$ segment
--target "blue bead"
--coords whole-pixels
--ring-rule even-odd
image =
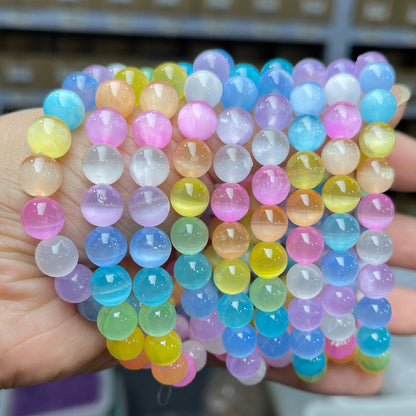
[[[80,125],[84,119],[85,115],[85,107],[80,97],[75,92],[64,89],[55,90],[48,94],[43,104],[43,110],[45,115],[57,117],[66,123],[71,131]]]
[[[255,350],[257,343],[257,335],[255,329],[250,325],[248,324],[239,328],[233,328],[225,327],[222,337],[223,346],[227,353],[235,357],[241,358],[246,356],[250,354]]]
[[[383,122],[387,123],[394,115],[397,107],[397,104],[394,95],[390,91],[383,89],[373,89],[365,94],[362,98],[360,104],[360,112],[362,117],[365,121],[369,123],[378,122]]]
[[[185,62],[181,61],[183,62],[178,62],[178,66],[179,66],[186,72],[187,76],[191,75],[193,72],[193,66],[192,64],[188,62]]]
[[[259,333],[257,336],[257,345],[261,353],[266,357],[274,359],[279,358],[285,355],[289,351],[290,347],[290,338],[289,334],[286,330],[283,334],[277,337],[267,337]]]
[[[290,101],[293,111],[296,115],[309,114],[313,115],[318,116],[323,112],[326,106],[327,102],[326,94],[324,88],[318,84],[314,82],[306,82],[299,85],[294,88],[290,95]]]
[[[357,331],[356,340],[358,348],[365,354],[372,357],[375,357],[380,355],[387,351],[390,346],[391,337],[389,331],[384,327],[373,329],[363,326]]]
[[[329,216],[324,220],[321,231],[326,245],[334,250],[347,250],[355,245],[360,235],[360,227],[358,222],[354,217],[349,214],[343,213],[336,213]]]
[[[169,237],[165,232],[155,227],[144,227],[134,234],[130,242],[130,254],[133,259],[139,266],[146,267],[158,267],[164,264],[168,259],[171,253],[172,247]]]
[[[206,256],[200,253],[189,255],[181,255],[176,261],[174,267],[174,274],[177,281],[180,285],[187,289],[191,289],[192,290],[200,288],[207,284],[212,274],[212,268],[210,263]]]
[[[286,71],[290,74],[294,73],[293,72],[293,66],[290,62],[285,59],[281,58],[275,58],[270,60],[265,63],[261,70],[261,73],[263,73],[270,69],[281,69]]]
[[[111,226],[106,227],[98,227],[92,230],[88,235],[85,242],[85,248],[87,256],[93,263],[100,267],[116,265],[123,259],[127,252],[127,242],[122,232],[116,228]]]
[[[218,316],[222,323],[228,327],[232,328],[236,328],[241,327],[249,323],[253,316],[254,310],[253,303],[247,295],[243,293],[240,293],[235,295],[223,295],[220,299],[217,306],[218,312]]]
[[[218,303],[218,295],[216,290],[213,285],[209,283],[199,289],[193,290],[185,289],[182,294],[181,300],[182,306],[186,313],[192,317],[201,318],[206,317],[215,311]]]
[[[326,358],[324,352],[319,355],[311,359],[304,359],[295,355],[293,356],[292,360],[292,364],[296,372],[301,375],[307,377],[312,377],[317,375],[321,373],[325,369],[326,365]]]
[[[258,85],[258,90],[260,97],[264,96],[271,93],[277,93],[284,96],[285,98],[289,99],[293,89],[293,83],[291,75],[287,71],[280,69],[271,69],[261,74],[260,79]]]
[[[249,112],[253,109],[257,102],[258,96],[258,91],[256,86],[254,82],[250,79],[246,77],[242,76],[235,76],[229,78],[223,85],[223,92],[221,102],[224,108],[237,107],[241,107]]]
[[[379,88],[383,89],[390,90],[394,84],[395,80],[395,72],[393,68],[390,64],[383,62],[373,62],[364,67],[360,73],[359,77],[359,81],[361,88],[363,92],[367,92],[371,90]]]
[[[252,80],[255,84],[257,86],[260,78],[260,74],[258,70],[252,65],[248,63],[240,63],[235,66],[230,72],[230,77],[235,76],[244,76]]]
[[[130,293],[129,297],[126,300],[126,302],[130,304],[135,310],[137,314],[138,315],[140,311],[141,305],[139,301],[134,294],[135,293]]]
[[[277,337],[283,334],[286,330],[288,326],[289,322],[287,311],[283,306],[275,311],[269,312],[262,311],[257,309],[254,315],[254,322],[257,329],[261,334],[267,337]]]
[[[164,269],[160,267],[156,267],[154,268],[143,268],[137,273],[133,281],[133,293],[140,302],[149,306],[156,306],[162,304],[170,298],[173,290],[173,280],[169,273]]]
[[[97,321],[98,314],[103,305],[99,303],[95,300],[93,296],[90,296],[89,298],[84,301],[77,304],[78,309],[81,315],[86,319],[92,321]]]
[[[85,111],[88,112],[96,108],[95,97],[99,84],[91,75],[81,72],[69,75],[64,81],[62,87],[64,89],[70,90],[76,93],[81,99],[84,104]]]
[[[289,127],[288,134],[289,141],[296,150],[301,151],[315,151],[324,143],[326,136],[326,131],[325,126],[320,118],[309,114],[305,114],[297,117],[292,121]]]
[[[217,48],[218,49],[214,49],[214,51],[219,53],[224,56],[227,60],[228,61],[230,70],[233,69],[234,65],[234,61],[232,57],[228,52],[223,49]]]
[[[323,275],[327,282],[335,286],[344,286],[352,283],[357,277],[359,270],[359,263],[357,257],[352,253],[348,251],[338,251],[334,250],[327,253],[322,259],[321,268]]]
[[[92,295],[96,301],[103,305],[110,306],[115,306],[125,301],[130,295],[132,287],[132,282],[129,273],[122,267],[116,265],[109,267],[99,267],[93,274],[90,281],[90,287]]]
[[[318,328],[312,331],[301,331],[295,328],[292,331],[290,336],[291,340],[291,347],[294,354],[299,357],[305,359],[311,359],[321,354],[324,348],[325,342],[325,337],[321,329]]]
[[[357,303],[355,311],[356,317],[364,326],[370,328],[374,329],[382,327],[386,325],[389,321],[391,317],[392,312],[390,303],[384,298],[378,299],[371,299],[367,297],[364,297]]]

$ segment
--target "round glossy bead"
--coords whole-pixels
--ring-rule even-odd
[[[182,306],[186,313],[192,317],[201,318],[206,317],[214,312],[217,306],[218,300],[218,295],[216,290],[213,285],[209,283],[202,287],[203,288],[193,290],[185,289],[183,292],[181,302],[182,300]]]
[[[144,304],[150,306],[157,306],[167,301],[172,294],[173,286],[173,280],[167,271],[159,267],[155,267],[153,268],[144,268],[137,273],[133,281],[133,291],[137,299]]]
[[[258,341],[258,348],[262,355],[267,358],[274,359],[280,358],[287,354],[290,349],[290,336],[286,330],[283,334],[277,337],[269,337],[265,336],[260,333],[257,335]]]
[[[192,334],[202,340],[213,340],[221,336],[224,330],[225,326],[221,321],[218,316],[217,311],[214,312],[208,316],[204,318],[200,318],[190,317],[190,327]]]
[[[139,69],[142,71],[149,81],[149,83],[151,82],[154,70],[153,68],[149,67],[140,67]]]
[[[233,295],[244,291],[248,286],[250,282],[250,270],[246,263],[242,260],[237,258],[237,259],[222,259],[216,267],[215,267],[213,276],[215,284],[220,291],[226,294]]]
[[[324,211],[324,205],[321,197],[316,191],[308,189],[301,189],[293,192],[288,198],[286,202],[286,212],[290,221],[299,226],[307,226],[315,224],[321,219]]]
[[[223,295],[218,302],[217,309],[219,318],[224,325],[231,328],[236,328],[244,326],[250,322],[253,316],[254,308],[250,298],[244,292],[232,295]]]
[[[322,225],[321,231],[326,245],[334,250],[347,250],[355,245],[360,234],[360,228],[356,219],[351,215],[343,213],[333,214],[325,219]]]
[[[127,118],[134,110],[136,101],[136,97],[133,88],[125,81],[117,79],[111,79],[100,84],[96,93],[95,100],[98,108],[111,108],[120,113],[123,117]]]
[[[82,171],[88,180],[96,184],[105,184],[109,185],[117,181],[123,173],[124,165],[122,157],[119,151],[109,144],[98,144],[90,147],[87,150],[84,154],[82,162]]]
[[[258,201],[262,204],[269,205],[275,205],[284,201],[289,193],[290,187],[289,177],[281,167],[272,165],[266,165],[257,170],[253,177],[251,185],[253,194]]]
[[[230,64],[227,58],[224,54],[216,50],[207,50],[198,55],[194,60],[193,65],[194,71],[205,70],[212,72],[218,76],[223,84],[228,78],[230,70]]]
[[[309,150],[310,151],[315,151],[324,143],[326,136],[326,132],[325,127],[321,119],[313,115],[308,114],[304,114],[295,118],[291,123],[289,127],[288,136],[291,144],[296,150],[301,151]]]
[[[92,76],[83,72],[79,72],[70,75],[63,81],[62,88],[68,90],[75,92],[81,99],[84,105],[86,113],[92,110],[96,107],[95,97],[99,84]]]
[[[355,293],[351,286],[347,285],[343,286],[336,286],[329,284],[323,288],[320,298],[322,306],[326,313],[335,316],[343,316],[352,311],[355,305]]]
[[[326,170],[333,175],[345,175],[349,174],[355,170],[360,161],[360,151],[357,145],[352,141],[348,139],[336,139],[328,142],[322,150],[321,157]]]
[[[292,364],[298,376],[308,377],[312,377],[319,376],[323,372],[325,375],[326,367],[326,358],[324,352],[319,355],[311,359],[304,359],[299,357],[295,355],[293,357]]]
[[[290,303],[288,307],[288,315],[290,323],[296,328],[301,331],[311,331],[317,328],[321,325],[324,316],[324,312],[320,302],[317,298],[307,299],[302,299],[294,298]]]
[[[357,353],[357,360],[360,367],[365,371],[371,373],[375,373],[383,371],[387,366],[390,360],[390,351],[388,350],[380,355],[375,357],[371,357],[365,354],[358,350]]]
[[[144,349],[147,356],[153,364],[163,366],[167,366],[171,364],[177,360],[181,354],[182,342],[178,334],[173,330],[166,335],[159,337],[147,336],[145,340]]]
[[[373,51],[369,51],[362,54],[357,57],[354,67],[354,71],[357,76],[358,77],[364,67],[371,63],[376,62],[382,62],[386,63],[387,61],[386,57],[380,53],[378,52]]]
[[[182,341],[189,338],[190,334],[190,327],[188,319],[183,315],[181,314],[177,314],[176,317],[175,324],[173,329],[180,335]],[[173,306],[173,302],[169,301],[168,302]],[[179,301],[178,304],[180,303]]]
[[[273,242],[280,239],[286,232],[288,225],[288,219],[283,209],[275,205],[262,205],[253,212],[250,221],[251,230],[258,239],[268,242]]]
[[[356,178],[362,190],[369,193],[382,193],[388,190],[392,186],[394,179],[394,169],[386,159],[374,157],[376,158],[370,158],[365,160],[357,167]]]
[[[259,277],[252,282],[250,287],[249,294],[251,300],[256,308],[265,312],[272,312],[282,307],[286,299],[286,287],[284,283],[280,278],[266,279]]]
[[[221,141],[225,144],[239,144],[241,145],[245,143],[251,138],[254,127],[254,122],[252,117],[249,112],[240,107],[231,107],[224,110],[218,117],[216,131]]]
[[[221,81],[216,74],[207,70],[198,70],[189,75],[185,83],[184,88],[185,97],[188,102],[195,101],[202,101],[213,107],[214,107],[220,102],[223,91],[223,87]]]
[[[326,337],[331,340],[336,341],[342,341],[352,336],[356,328],[354,315],[351,313],[347,313],[346,315],[340,316],[333,316],[326,313],[321,325],[321,329]]]
[[[370,298],[377,299],[385,297],[392,291],[395,281],[394,275],[390,268],[385,264],[380,264],[378,265],[367,265],[362,268],[361,269],[358,276],[358,287],[364,295]]]
[[[223,84],[223,93],[221,98],[221,102],[224,108],[239,107],[249,112],[255,107],[258,97],[258,90],[256,84],[249,78],[242,76],[232,76]]]
[[[171,226],[170,235],[172,244],[178,252],[189,255],[196,254],[204,249],[209,239],[209,232],[205,223],[200,219],[196,217],[181,217]]]
[[[286,285],[291,294],[296,297],[302,299],[309,299],[315,297],[320,293],[323,286],[323,277],[320,268],[313,264],[304,264],[296,263],[288,270],[286,277]]]
[[[45,115],[58,118],[65,122],[70,130],[73,130],[81,124],[85,115],[85,108],[83,102],[77,93],[66,89],[53,90],[46,98],[43,104],[43,111]]]
[[[395,114],[397,106],[396,100],[394,96],[390,91],[383,89],[373,89],[365,94],[360,101],[360,112],[362,117],[367,123],[380,122],[388,123]]]
[[[288,138],[284,132],[271,128],[262,130],[256,134],[252,142],[252,153],[254,158],[262,165],[279,165],[285,160],[289,152],[290,147]]]
[[[90,285],[90,279],[92,275],[92,271],[87,267],[78,263],[75,268],[67,275],[54,280],[54,286],[56,291],[60,298],[70,303],[79,303],[85,301],[91,296]]]
[[[298,115],[308,114],[318,116],[323,112],[326,106],[327,99],[326,97],[325,90],[318,84],[314,82],[307,82],[300,84],[294,88],[290,95],[290,101],[292,109],[295,115],[300,116]]]
[[[373,299],[365,297],[358,302],[356,306],[355,313],[357,320],[366,327],[375,329],[386,325],[390,320],[392,311],[390,304],[387,300],[383,298],[379,299]]]
[[[103,305],[110,306],[118,305],[126,300],[130,295],[132,287],[132,282],[129,273],[122,267],[116,265],[109,267],[99,267],[92,275],[90,283],[90,289],[92,295],[96,301]]]
[[[27,133],[27,138],[29,146],[34,154],[40,154],[48,156],[54,159],[58,158],[66,154],[70,148],[71,144],[71,132],[65,123],[60,119],[50,116],[41,116],[32,122],[29,127]]]
[[[385,123],[375,122],[365,127],[360,136],[359,142],[361,151],[367,156],[371,158],[376,157],[383,158],[389,155],[394,149],[396,142],[396,133],[392,127]]]
[[[173,117],[178,108],[179,102],[178,96],[174,88],[170,85],[164,82],[155,81],[146,85],[142,90],[140,96],[140,107],[145,112],[154,110],[160,112],[169,118]]]
[[[187,139],[189,140],[184,140],[177,144],[177,145],[172,158],[175,169],[183,176],[188,177],[200,177],[207,173],[211,166],[212,162],[212,154],[210,149],[203,141],[196,139]]]
[[[359,81],[361,88],[363,92],[367,92],[374,89],[383,89],[390,90],[395,82],[395,72],[393,68],[389,63],[383,62],[374,62],[365,66],[361,71],[359,75]]]
[[[213,192],[211,196],[211,210],[217,218],[223,221],[238,221],[246,215],[248,211],[250,203],[250,199],[248,193],[241,185],[232,183],[226,183],[217,187]]]
[[[261,71],[262,73],[265,72],[270,69],[282,69],[286,71],[290,74],[294,73],[293,72],[293,65],[287,60],[283,58],[273,58],[265,63],[262,68]]]
[[[155,306],[142,305],[138,316],[140,328],[148,335],[157,337],[166,335],[174,329],[177,316],[175,308],[169,301],[163,303]]]
[[[215,48],[214,51],[219,53],[224,56],[229,64],[230,71],[233,67],[234,68],[235,65],[233,57],[225,50],[220,48]]]
[[[338,102],[328,107],[324,114],[323,119],[327,134],[332,139],[342,138],[351,139],[360,131],[362,121],[360,113],[356,107],[352,104],[347,102]]]
[[[135,118],[132,124],[132,134],[134,139],[139,146],[146,145],[162,149],[168,145],[172,136],[172,125],[168,117],[162,113],[156,110],[149,110],[141,113]]]
[[[357,257],[352,253],[348,251],[341,251],[331,250],[322,258],[321,269],[324,277],[328,283],[337,286],[344,286],[352,283],[357,277],[359,269],[359,265]]]
[[[346,59],[337,59],[333,61],[328,65],[327,70],[328,77],[331,77],[339,73],[346,73],[353,74],[354,72],[354,63],[352,60]]]
[[[30,236],[37,239],[48,239],[58,234],[62,230],[64,223],[64,214],[60,204],[51,198],[43,197],[37,197],[28,201],[24,206],[21,212],[21,223],[26,233]]]
[[[335,360],[343,360],[347,358],[352,356],[355,352],[356,348],[356,342],[355,335],[351,335],[350,337],[344,340],[340,341],[335,341],[325,338],[325,345],[324,350],[327,355]]]
[[[322,353],[325,343],[325,338],[323,332],[319,328],[309,331],[301,331],[295,328],[291,331],[290,338],[291,344],[291,348],[294,354],[299,357],[305,359],[312,359]]]
[[[286,308],[282,307],[274,311],[267,312],[257,309],[254,315],[254,323],[257,330],[263,335],[267,337],[277,337],[283,334],[286,330],[289,324],[289,320]]]
[[[250,266],[254,273],[262,278],[271,279],[276,277],[283,273],[287,265],[287,255],[285,250],[282,245],[276,242],[259,242],[251,249],[249,258]]]
[[[252,353],[244,357],[239,358],[231,355],[227,355],[226,362],[226,366],[231,375],[239,379],[246,380],[256,375],[259,370],[261,365],[262,359],[258,351],[254,350]]]
[[[325,169],[322,160],[316,153],[309,151],[300,151],[291,156],[286,165],[286,172],[289,178],[291,186],[301,189],[310,189],[319,185],[323,178],[325,173]]]
[[[116,341],[110,340],[108,339],[106,343],[107,344],[107,348],[111,355],[119,360],[130,360],[138,356],[142,352],[144,344],[144,336],[140,328],[136,328],[130,336],[122,340]]]
[[[113,75],[113,76],[119,72],[121,70],[127,67],[125,64],[117,62],[113,62],[108,65],[107,68]]]
[[[312,227],[305,227],[301,226],[292,230],[289,234],[286,241],[286,249],[289,256],[298,263],[312,263],[318,260],[322,255],[324,248],[324,241],[321,232]]]
[[[130,243],[130,254],[134,261],[140,266],[148,268],[149,267],[159,267],[167,261],[171,253],[172,247],[169,237],[165,232],[155,227],[145,227],[136,232],[132,237]]]
[[[290,349],[290,344],[289,346],[289,350],[282,356],[278,358],[274,359],[267,357],[263,357],[267,364],[272,367],[279,368],[284,367],[292,363],[292,352]]]
[[[391,338],[389,331],[384,327],[373,329],[363,326],[358,329],[358,331],[356,335],[357,345],[359,349],[363,353],[371,357],[375,357],[379,356],[387,351],[390,346],[390,342]]]
[[[178,382],[174,384],[172,384],[176,387],[183,387],[188,385],[192,382],[196,375],[197,369],[196,370],[196,365],[194,360],[190,355],[183,353],[182,355],[184,356],[187,362],[186,367],[187,365],[187,370],[185,376]]]
[[[327,80],[327,74],[325,66],[319,61],[315,59],[307,58],[309,59],[304,59],[297,63],[294,68],[292,76],[293,80],[295,86],[310,81],[315,82],[322,86],[324,86]]]
[[[77,306],[78,310],[83,317],[88,320],[96,322],[97,320],[98,314],[103,305],[99,304],[91,295],[88,299],[77,304]],[[89,285],[88,283],[88,287],[89,289]]]
[[[82,71],[90,75],[100,84],[105,81],[114,77],[113,73],[107,68],[103,66],[99,65],[90,65]]]
[[[185,70],[175,63],[167,62],[160,65],[154,70],[152,78],[152,82],[156,81],[160,81],[165,82],[174,87],[175,90],[178,96],[179,100],[184,97],[184,87],[187,77]]]
[[[258,85],[258,91],[260,97],[272,93],[277,93],[287,98],[290,97],[294,86],[291,75],[283,69],[275,68],[271,68],[261,74]]]
[[[288,125],[292,117],[292,109],[289,100],[283,96],[279,94],[272,93],[259,98],[255,106],[254,111],[255,119],[257,123],[262,129],[271,128],[282,130]]]
[[[217,254],[226,259],[235,259],[242,256],[249,248],[250,240],[249,234],[246,228],[240,223],[234,221],[232,222],[224,222],[218,225],[215,229],[212,236],[212,245]]]
[[[357,242],[356,247],[357,253],[361,260],[372,265],[378,265],[387,262],[391,257],[393,250],[393,243],[391,237],[385,232],[381,230],[367,230],[361,234]]]
[[[326,208],[337,213],[343,213],[351,211],[358,205],[361,195],[361,191],[359,185],[352,177],[345,175],[336,175],[327,180],[324,185],[322,191],[322,198]]]
[[[139,370],[144,368],[148,368],[148,365],[150,365],[150,361],[146,355],[144,348],[143,348],[141,353],[137,356],[132,359],[126,360],[119,360],[120,364],[125,368],[129,369],[130,370]]]
[[[241,63],[236,65],[231,69],[230,73],[230,77],[237,76],[244,76],[252,80],[257,86],[260,78],[260,74],[256,67],[251,64],[247,63]],[[270,69],[272,68],[267,68]]]
[[[126,302],[130,304],[135,310],[137,314],[140,312],[141,305],[142,305],[133,293],[131,292],[129,296],[126,300]]]
[[[136,223],[145,227],[150,227],[159,225],[167,218],[170,208],[169,200],[165,193],[156,187],[148,186],[143,186],[133,192],[128,205],[130,214],[132,218]]]
[[[238,183],[247,178],[250,173],[253,163],[250,154],[245,148],[240,145],[234,144],[226,145],[219,148],[214,157],[213,162],[213,167],[215,172],[219,179],[223,181],[223,182]]]
[[[38,268],[42,273],[52,277],[62,277],[67,275],[73,271],[78,262],[78,251],[74,243],[70,239],[59,235],[54,236],[54,237],[40,241],[35,250],[35,261]]]
[[[360,85],[356,77],[349,73],[342,72],[344,73],[338,73],[330,77],[325,85],[325,91],[328,105],[332,105],[338,102],[347,102],[354,105],[358,102],[361,96],[361,90]]]
[[[206,362],[207,358],[207,354],[206,350],[202,344],[198,341],[189,339],[182,343],[182,352],[189,355],[194,359],[196,367],[196,371],[200,371],[201,369],[205,367]]]
[[[393,203],[389,197],[383,194],[369,194],[362,199],[358,205],[357,210],[357,216],[361,224],[368,229],[382,229],[388,226],[394,218],[394,207]]]
[[[210,263],[206,256],[201,253],[197,253],[192,255],[181,255],[176,261],[174,267],[174,274],[177,281],[180,285],[187,289],[198,289],[207,284],[212,274],[212,268]]]
[[[255,329],[250,325],[248,324],[244,326],[239,328],[232,328],[226,327],[222,335],[222,341],[225,349],[227,353],[235,357],[241,358],[246,356],[250,354],[255,350],[257,343],[257,335]]]
[[[142,71],[137,68],[133,67],[124,68],[117,73],[114,78],[122,80],[127,82],[132,88],[135,94],[135,105],[138,106],[140,105],[140,96],[143,89],[149,82],[147,77]]]
[[[132,179],[140,186],[157,186],[164,182],[168,175],[170,169],[168,160],[165,154],[159,149],[152,147],[142,147],[135,152],[131,158],[129,168]]]
[[[137,315],[133,307],[126,302],[120,304],[115,306],[103,306],[100,310],[97,317],[97,326],[102,335],[111,340],[122,340],[130,336],[136,329],[138,321]]]

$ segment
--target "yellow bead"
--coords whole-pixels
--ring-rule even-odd
[[[323,178],[325,173],[325,169],[321,158],[315,153],[311,151],[300,151],[291,156],[286,165],[286,172],[289,178],[291,185],[300,189],[310,189],[319,185]]]
[[[143,89],[149,82],[147,78],[144,73],[137,68],[132,67],[128,67],[123,69],[116,74],[114,78],[122,80],[127,82],[133,89],[136,98],[135,102],[136,106],[140,106],[140,96]]]
[[[360,136],[359,143],[361,151],[368,157],[387,157],[393,150],[396,143],[396,134],[393,128],[388,125],[388,124],[380,122],[374,122],[365,127]]]
[[[222,259],[222,257],[217,254],[212,245],[208,245],[205,249],[203,253],[206,256],[210,263],[213,270],[215,269],[215,268],[219,263]]]
[[[252,248],[249,259],[250,266],[254,273],[260,277],[267,279],[272,279],[282,274],[287,265],[287,254],[282,245],[276,242],[259,242]]]
[[[28,130],[27,137],[28,143],[33,153],[46,155],[54,159],[61,157],[67,153],[71,145],[71,132],[66,123],[56,117],[48,116],[41,116],[32,122]]]
[[[357,360],[360,367],[365,371],[369,373],[377,373],[382,371],[386,368],[389,363],[390,359],[390,351],[388,350],[379,356],[372,357],[362,353],[358,348],[357,353]]]
[[[286,212],[289,219],[295,224],[301,226],[309,226],[318,222],[322,217],[324,210],[324,205],[321,197],[316,191],[308,189],[301,189],[293,192],[288,198],[286,202]]]
[[[171,364],[176,361],[179,357],[181,353],[182,347],[182,343],[180,338],[178,334],[173,330],[166,335],[159,337],[147,336],[145,340],[144,346],[145,352],[147,356],[151,362],[162,366]]]
[[[225,294],[236,294],[245,290],[249,284],[250,280],[250,269],[244,261],[240,259],[224,259],[219,262],[214,271],[214,281],[218,289]]]
[[[357,181],[362,189],[366,192],[371,193],[382,193],[388,190],[393,184],[395,174],[392,166],[385,158],[370,158],[363,161],[359,166],[357,170],[356,177]]]
[[[122,340],[111,340],[107,339],[107,348],[111,355],[120,360],[130,360],[138,356],[142,352],[144,344],[144,336],[140,328],[136,327],[133,333],[128,337]]]
[[[325,205],[328,209],[336,213],[345,213],[351,211],[356,207],[360,200],[361,192],[359,185],[352,177],[344,175],[337,175],[327,180],[322,189],[322,198]]]
[[[249,247],[250,239],[249,233],[243,225],[237,222],[223,222],[216,227],[212,236],[212,246],[218,255],[226,259],[234,259],[243,255]]]
[[[187,78],[186,72],[178,65],[174,63],[168,62],[160,65],[155,69],[153,74],[152,81],[162,81],[167,83],[173,86],[177,93],[179,100],[184,97],[184,85]]]
[[[172,188],[170,196],[172,206],[176,212],[183,216],[197,216],[203,213],[209,204],[209,193],[208,189],[204,183],[198,179],[194,178],[183,178],[175,183],[175,184]]]

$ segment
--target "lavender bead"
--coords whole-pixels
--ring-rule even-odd
[[[78,303],[87,300],[91,295],[89,283],[93,272],[87,267],[78,263],[73,271],[67,275],[60,278],[55,278],[54,283],[56,291],[60,298],[70,303]]]

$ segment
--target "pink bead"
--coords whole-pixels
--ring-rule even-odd
[[[291,231],[287,238],[286,245],[287,252],[290,257],[297,262],[305,264],[317,261],[322,255],[324,248],[324,241],[321,233],[317,229],[310,227],[300,226]]]
[[[117,147],[122,144],[127,136],[128,127],[125,118],[117,111],[111,108],[104,107],[98,109],[91,113],[86,122],[86,131],[90,141],[95,144],[105,143]]]
[[[357,217],[363,226],[369,229],[377,230],[382,229],[389,225],[393,219],[394,215],[394,207],[393,203],[389,197],[383,194],[369,194],[361,200],[357,208]]]
[[[354,353],[356,345],[355,335],[352,336],[342,341],[335,341],[325,338],[325,344],[324,351],[331,357],[339,360],[344,359],[348,357]]]
[[[188,385],[195,378],[196,372],[196,366],[195,361],[189,354],[185,353],[183,353],[186,359],[188,367],[187,370],[185,377],[180,381],[179,382],[174,384],[175,387],[182,387]]]
[[[178,115],[178,127],[180,131],[186,138],[204,140],[212,136],[216,130],[217,120],[216,113],[210,105],[201,101],[193,101],[186,104],[180,111]]]
[[[132,125],[132,134],[134,139],[139,146],[141,146],[143,142],[147,145],[162,149],[168,145],[172,136],[172,126],[168,117],[159,111],[153,110],[140,113],[135,119]]]
[[[279,368],[284,367],[288,365],[292,362],[292,357],[293,353],[290,349],[286,354],[281,357],[277,358],[271,358],[263,356],[264,359],[266,363],[267,364],[272,367]]]
[[[268,165],[260,168],[254,175],[252,181],[252,191],[256,199],[261,203],[265,205],[275,205],[280,203],[285,200],[289,193],[290,187],[290,181],[285,171],[280,167],[272,165]]]
[[[241,185],[232,183],[224,183],[216,188],[211,195],[211,208],[215,216],[222,221],[238,221],[246,215],[248,211],[250,203],[250,199],[248,193]]]
[[[36,239],[47,239],[55,236],[62,230],[64,223],[64,214],[60,204],[51,198],[43,197],[36,197],[27,202],[23,208],[21,214],[21,222],[23,227],[27,234]]]
[[[351,139],[360,131],[362,120],[359,110],[352,104],[347,102],[339,102],[330,106],[324,113],[323,120],[327,134],[332,139],[342,138]]]

